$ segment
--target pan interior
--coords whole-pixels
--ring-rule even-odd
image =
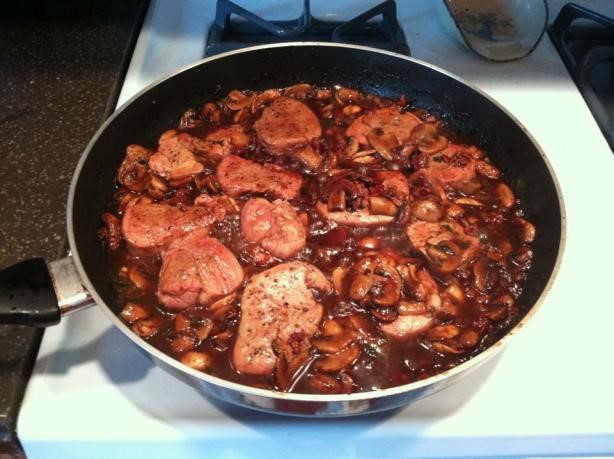
[[[522,305],[532,306],[543,292],[554,270],[561,240],[561,210],[555,183],[538,148],[518,124],[492,101],[465,84],[437,70],[413,61],[373,51],[343,47],[309,45],[275,47],[236,53],[204,62],[168,78],[143,93],[117,113],[85,151],[81,169],[75,179],[70,226],[74,239],[73,251],[78,253],[84,272],[106,305],[115,311],[119,309],[112,291],[102,246],[96,234],[101,224],[100,215],[106,210],[115,189],[115,175],[125,153],[126,146],[132,144],[154,147],[160,134],[165,130],[175,127],[182,114],[190,107],[200,107],[205,102],[221,98],[233,89],[262,89],[287,86],[301,82],[324,86],[341,85],[392,98],[404,95],[416,106],[427,109],[446,121],[462,140],[481,147],[502,171],[518,197],[528,219],[535,223],[538,234],[533,246],[534,261],[520,301]]]

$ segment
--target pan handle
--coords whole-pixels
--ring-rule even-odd
[[[41,327],[45,327],[59,323],[61,316],[93,305],[94,302],[86,289],[82,286],[75,266],[72,257],[69,256],[47,264],[42,258],[36,258],[24,261],[0,271],[0,324],[16,324]]]

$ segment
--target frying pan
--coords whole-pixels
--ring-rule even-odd
[[[178,378],[188,382],[207,394],[229,402],[270,412],[311,416],[342,416],[392,409],[443,389],[490,357],[528,321],[549,290],[558,269],[564,242],[564,209],[560,191],[548,161],[530,135],[512,115],[483,93],[445,71],[406,56],[359,46],[322,43],[285,43],[243,49],[204,59],[146,88],[113,114],[99,130],[84,151],[73,176],[67,206],[67,232],[72,256],[46,264],[40,259],[23,262],[0,273],[0,322],[45,326],[58,322],[63,314],[96,303],[116,326],[159,365]],[[161,132],[173,127],[188,108],[201,106],[204,102],[221,98],[233,89],[261,89],[289,86],[299,82],[328,86],[339,84],[394,99],[404,95],[415,105],[428,110],[446,121],[461,138],[484,149],[503,173],[525,210],[526,216],[537,227],[537,236],[533,244],[534,258],[523,292],[518,301],[524,313],[510,332],[483,352],[451,370],[411,384],[371,392],[337,395],[288,394],[232,383],[194,370],[159,351],[137,336],[115,314],[121,309],[115,300],[102,246],[96,234],[101,224],[100,215],[105,211],[114,191],[115,174],[129,144],[155,145]]]

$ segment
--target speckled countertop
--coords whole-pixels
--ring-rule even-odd
[[[4,4],[0,22],[0,269],[26,258],[41,256],[49,260],[58,256],[64,250],[65,220],[65,203],[73,170],[86,144],[115,104],[118,92],[148,1],[66,0],[60,2],[49,0],[22,0]],[[41,335],[41,331],[0,325],[0,453],[14,453],[19,450],[13,434],[18,407]]]

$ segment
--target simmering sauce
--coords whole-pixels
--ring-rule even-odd
[[[118,190],[100,229],[119,306],[118,314],[146,341],[189,366],[230,381],[263,388],[302,393],[350,393],[392,387],[423,379],[454,367],[484,350],[507,332],[523,312],[517,301],[531,263],[535,227],[523,217],[523,209],[498,169],[477,146],[453,143],[444,134],[455,130],[425,111],[409,105],[404,98],[391,100],[343,87],[322,88],[299,83],[293,87],[256,92],[231,92],[227,97],[187,111],[175,129],[161,135],[159,145],[130,146],[118,173]],[[247,301],[245,291],[254,275],[297,260],[314,267],[327,279],[317,288],[311,286],[303,293],[305,320],[317,319],[317,331],[311,332],[298,321],[287,337],[280,330],[288,324],[273,316],[273,336],[262,338],[273,358],[272,369],[241,371],[237,366],[237,353],[251,360],[253,350],[235,348]],[[227,248],[240,267],[234,269],[218,263]],[[150,220],[161,227],[149,232],[141,226],[147,212],[157,212]],[[266,326],[263,320],[244,325],[245,330]],[[272,314],[286,314],[287,303],[276,306]],[[251,218],[243,210],[251,200],[254,211]],[[264,231],[252,236],[257,224],[264,224]],[[197,228],[204,228],[201,239],[192,236]],[[230,164],[227,174],[219,170]]]

